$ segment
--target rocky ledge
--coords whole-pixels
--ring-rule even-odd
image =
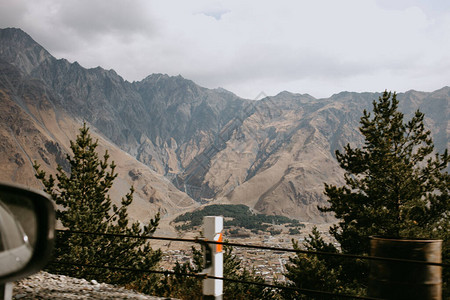
[[[128,299],[153,300],[172,299],[151,296],[143,294],[127,289],[109,284],[99,283],[94,280],[88,281],[84,279],[79,279],[61,275],[56,275],[45,272],[40,272],[29,277],[23,279],[15,283],[13,289],[13,299],[20,299],[24,300],[33,299],[47,299],[51,300],[58,299]]]

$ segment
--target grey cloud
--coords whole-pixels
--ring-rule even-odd
[[[138,33],[150,34],[154,27],[147,13],[148,9],[142,1],[126,1],[110,0],[106,1],[94,0],[81,0],[77,1],[62,1],[58,15],[58,23],[65,27],[69,28],[79,36],[95,39],[102,35],[109,34],[116,35],[124,37]]]
[[[287,81],[308,79],[327,79],[332,80],[337,77],[342,79],[355,76],[366,73],[372,73],[385,65],[376,67],[368,62],[360,61],[349,61],[344,58],[336,57],[332,55],[318,51],[314,52],[307,49],[301,49],[293,51],[283,51],[279,48],[267,49],[261,49],[256,47],[245,52],[240,50],[241,54],[220,68],[211,68],[199,70],[191,69],[182,70],[186,76],[192,76],[208,86],[232,85],[239,82],[255,80]]]
[[[21,21],[27,12],[27,6],[26,1],[21,0],[13,1],[0,0],[0,28],[11,27],[17,27],[17,23]]]
[[[415,83],[435,81],[438,76],[449,78],[448,71],[439,69],[450,61],[447,35],[450,23],[444,18],[450,18],[448,5],[425,4],[424,0],[411,0],[419,9],[404,9],[412,6],[404,1],[395,2],[398,7],[385,8],[386,0],[368,1],[349,0],[338,4],[331,0],[326,3],[335,10],[323,10],[324,5],[313,2],[295,0],[276,5],[265,1],[179,1],[111,0],[107,1],[93,0],[0,0],[0,27],[21,27],[59,59],[63,57],[87,67],[100,66],[107,69],[113,68],[127,80],[139,80],[152,73],[181,74],[201,85],[212,88],[222,86],[239,95],[245,91],[250,91],[250,99],[262,90],[290,89],[294,92],[307,92],[315,96],[312,88],[305,90],[306,85],[314,86],[327,94],[326,90],[365,88],[379,87],[394,76],[397,83],[411,84],[413,77]],[[444,9],[432,23],[427,12],[436,8]]]

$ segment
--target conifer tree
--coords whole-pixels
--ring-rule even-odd
[[[447,150],[441,155],[435,153],[430,131],[426,130],[424,124],[424,114],[417,110],[409,122],[403,123],[404,115],[398,111],[398,101],[395,94],[385,91],[378,101],[373,101],[373,117],[367,110],[362,114],[360,131],[366,140],[363,148],[352,148],[348,144],[344,149],[344,154],[336,150],[336,157],[340,165],[346,172],[344,176],[346,185],[341,187],[325,184],[325,193],[331,206],[319,208],[324,212],[333,212],[340,222],[331,228],[330,232],[340,244],[343,252],[357,254],[368,253],[370,236],[377,235],[392,237],[432,238],[440,235],[443,229],[447,230],[449,215],[450,211],[449,192],[450,175],[445,171],[450,160]]]
[[[292,283],[287,286],[305,289],[322,291],[337,292],[342,292],[343,288],[338,276],[341,270],[338,260],[332,257],[317,256],[300,253],[296,253],[296,255],[288,259],[290,263],[286,265],[286,278]],[[314,225],[312,232],[309,236],[304,244],[306,250],[313,251],[318,251],[332,253],[336,253],[337,249],[331,244],[325,243],[316,227]],[[279,291],[284,299],[311,299],[310,295],[305,295],[300,293],[287,290]],[[297,241],[292,240],[294,249],[299,250],[300,246]]]
[[[89,129],[84,123],[76,140],[69,143],[73,154],[65,156],[70,165],[70,173],[66,174],[60,165],[57,169],[56,179],[53,175],[48,176],[40,169],[40,165],[35,162],[36,177],[43,183],[45,192],[51,195],[58,207],[56,215],[64,228],[77,231],[134,235],[150,235],[156,230],[159,220],[159,213],[142,228],[138,222],[130,224],[127,209],[133,200],[134,187],[122,198],[120,207],[112,203],[108,193],[117,175],[114,162],[109,163],[109,155],[107,150],[101,160],[96,151],[99,142],[93,140],[89,133]],[[161,253],[152,249],[148,242],[142,239],[124,238],[113,238],[101,236],[76,234],[59,234],[57,238],[54,256],[56,261],[107,266],[115,266],[150,270],[156,267],[161,257]],[[106,282],[121,284],[127,284],[133,287],[137,287],[143,284],[142,280],[146,280],[146,285],[155,277],[116,272],[105,269],[97,270],[86,267],[77,267],[54,264],[49,266],[49,271],[63,274]]]
[[[450,175],[446,172],[450,159],[447,149],[443,154],[435,153],[430,131],[426,130],[424,124],[424,114],[417,110],[409,122],[404,123],[404,115],[398,111],[398,101],[395,94],[385,91],[378,101],[373,101],[373,115],[365,110],[360,122],[360,131],[366,141],[360,149],[346,145],[343,153],[336,151],[336,159],[345,171],[345,185],[341,187],[325,184],[325,193],[331,205],[318,208],[324,212],[333,212],[340,222],[330,228],[330,234],[340,243],[340,250],[330,243],[325,243],[317,232],[310,236],[305,245],[308,250],[357,254],[369,254],[370,236],[406,237],[417,238],[443,238],[443,260],[449,262],[450,201],[449,197]],[[304,278],[312,278],[322,273],[328,284],[329,291],[363,294],[368,274],[368,261],[342,259],[337,263],[335,259],[319,257],[313,259],[313,267],[304,268],[305,262],[298,256],[291,261],[286,277],[292,280],[292,286],[299,286]],[[443,278],[448,281],[448,273]],[[329,273],[324,272],[325,267]]]

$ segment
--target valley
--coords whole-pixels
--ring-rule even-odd
[[[86,69],[77,63],[55,58],[21,29],[9,28],[0,30],[0,162],[0,180],[19,183],[38,188],[42,188],[34,177],[33,162],[37,161],[47,173],[54,173],[58,164],[68,171],[64,156],[70,152],[70,141],[76,137],[77,131],[85,121],[99,142],[100,156],[107,150],[116,163],[119,175],[111,191],[112,200],[117,204],[133,184],[136,191],[134,202],[129,211],[131,217],[144,223],[159,210],[163,216],[157,234],[172,236],[178,235],[172,222],[178,216],[207,204],[221,204],[246,205],[256,213],[285,216],[305,224],[327,224],[335,221],[332,215],[320,213],[316,206],[327,204],[323,194],[324,182],[341,186],[343,173],[335,158],[335,151],[340,150],[347,144],[362,145],[362,138],[358,130],[362,110],[371,108],[371,102],[381,94],[344,92],[322,99],[317,99],[307,94],[295,94],[285,91],[273,96],[264,96],[256,101],[242,98],[221,88],[213,89],[204,88],[181,76],[172,77],[164,74],[152,74],[139,82],[128,82],[114,71],[101,68]],[[432,132],[437,152],[449,147],[450,125],[450,87],[443,88],[433,92],[410,91],[398,94],[401,109],[408,118],[417,108],[425,113],[425,124]]]

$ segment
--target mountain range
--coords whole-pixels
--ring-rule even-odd
[[[340,185],[344,176],[333,154],[348,143],[354,146],[362,145],[363,140],[358,130],[359,120],[364,109],[371,111],[372,102],[382,94],[343,92],[321,100],[306,94],[294,94],[287,91],[256,101],[241,98],[222,88],[208,89],[180,76],[153,74],[138,82],[128,82],[111,70],[105,70],[100,67],[89,69],[63,59],[57,59],[19,28],[0,29],[0,180],[17,182],[40,188],[40,183],[35,179],[32,164],[35,160],[48,172],[54,173],[58,164],[70,171],[64,157],[69,151],[70,141],[76,137],[77,131],[85,121],[99,142],[100,153],[107,149],[118,166],[119,177],[112,191],[114,201],[118,201],[132,184],[136,190],[135,202],[130,210],[131,217],[144,222],[159,209],[168,220],[179,213],[210,203],[244,204],[261,213],[283,215],[304,221],[317,222],[333,221],[333,216],[319,213],[317,206],[327,203],[322,191],[324,182]],[[440,152],[449,147],[449,113],[450,87],[445,87],[433,92],[410,91],[398,94],[401,109],[407,119],[418,109],[425,113],[425,124],[431,130],[436,148]]]

